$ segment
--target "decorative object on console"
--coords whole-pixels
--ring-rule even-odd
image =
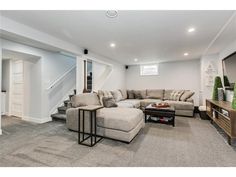
[[[225,99],[224,93],[224,89],[222,88],[218,88],[218,101],[224,101],[225,100],[224,97]]]
[[[213,94],[212,99],[217,101],[219,99],[218,96],[218,88],[223,88],[222,81],[221,83],[221,79],[218,75],[217,77],[216,75],[213,89]]]
[[[229,77],[225,75],[223,76],[224,78],[224,83],[225,87],[230,87],[230,83],[228,78]]]
[[[232,102],[232,108],[235,109],[236,109],[236,83],[234,86],[234,94]]]
[[[214,84],[214,77],[216,76],[217,72],[217,71],[214,66],[213,62],[209,62],[209,63],[206,69],[205,74],[205,85],[208,87],[212,87]]]

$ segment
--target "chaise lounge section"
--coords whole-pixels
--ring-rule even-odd
[[[98,135],[108,138],[114,139],[126,142],[131,142],[132,140],[145,125],[143,112],[139,109],[133,108],[127,108],[115,107],[113,108],[102,108],[97,111],[97,131]],[[72,99],[72,104],[73,108],[68,109],[66,113],[67,115],[66,124],[68,129],[75,131],[78,131],[78,111],[80,106],[91,105],[102,105],[99,101],[98,95],[95,93],[88,93],[84,94],[75,95]],[[89,116],[88,113],[85,113],[85,132],[89,132],[90,124],[88,120]]]

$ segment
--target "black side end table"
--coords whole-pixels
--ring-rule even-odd
[[[97,135],[97,122],[96,111],[99,109],[104,108],[101,106],[92,105],[90,106],[84,106],[79,108],[78,113],[78,144],[84,145],[87,146],[92,147],[98,143],[103,137]],[[90,123],[90,133],[85,133],[85,111],[88,111],[90,115],[89,119]],[[81,111],[82,113],[82,122],[81,121]],[[82,126],[81,128],[81,122],[82,124]],[[84,136],[88,135],[87,136],[87,137]],[[88,141],[88,142],[85,141],[89,140]],[[81,136],[82,133],[82,138]],[[82,128],[82,130],[80,129]]]

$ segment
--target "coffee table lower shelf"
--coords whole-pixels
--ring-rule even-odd
[[[174,107],[171,106],[167,108],[162,108],[152,107],[152,105],[148,105],[145,109],[144,111],[145,117],[145,122],[152,122],[171,125],[174,127],[175,127],[175,111]],[[153,118],[157,119],[155,120],[151,119]]]

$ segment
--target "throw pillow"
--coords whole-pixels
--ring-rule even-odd
[[[134,98],[137,99],[142,99],[142,96],[141,91],[135,91],[133,92],[134,94]]]
[[[119,106],[115,103],[115,99],[112,97],[104,97],[102,98],[103,104],[103,106],[107,108],[115,107]]]
[[[175,90],[171,93],[170,98],[171,100],[175,101],[179,101],[180,99],[180,98],[184,92],[183,90]]]
[[[120,89],[121,94],[122,92],[123,99],[127,99],[128,98],[127,91],[128,90],[122,90]]]
[[[120,90],[118,90],[110,92],[112,93],[113,97],[114,98],[116,102],[118,102],[124,99],[123,98],[121,91],[120,93]]]
[[[128,98],[129,99],[134,99],[135,97],[134,98],[134,94],[133,90],[127,90]]]
[[[109,91],[98,90],[98,94],[99,100],[101,105],[103,106],[103,103],[102,98],[105,97],[113,97],[112,93]]]
[[[195,94],[195,92],[189,91],[185,91],[180,98],[181,101],[186,101],[190,98]]]

